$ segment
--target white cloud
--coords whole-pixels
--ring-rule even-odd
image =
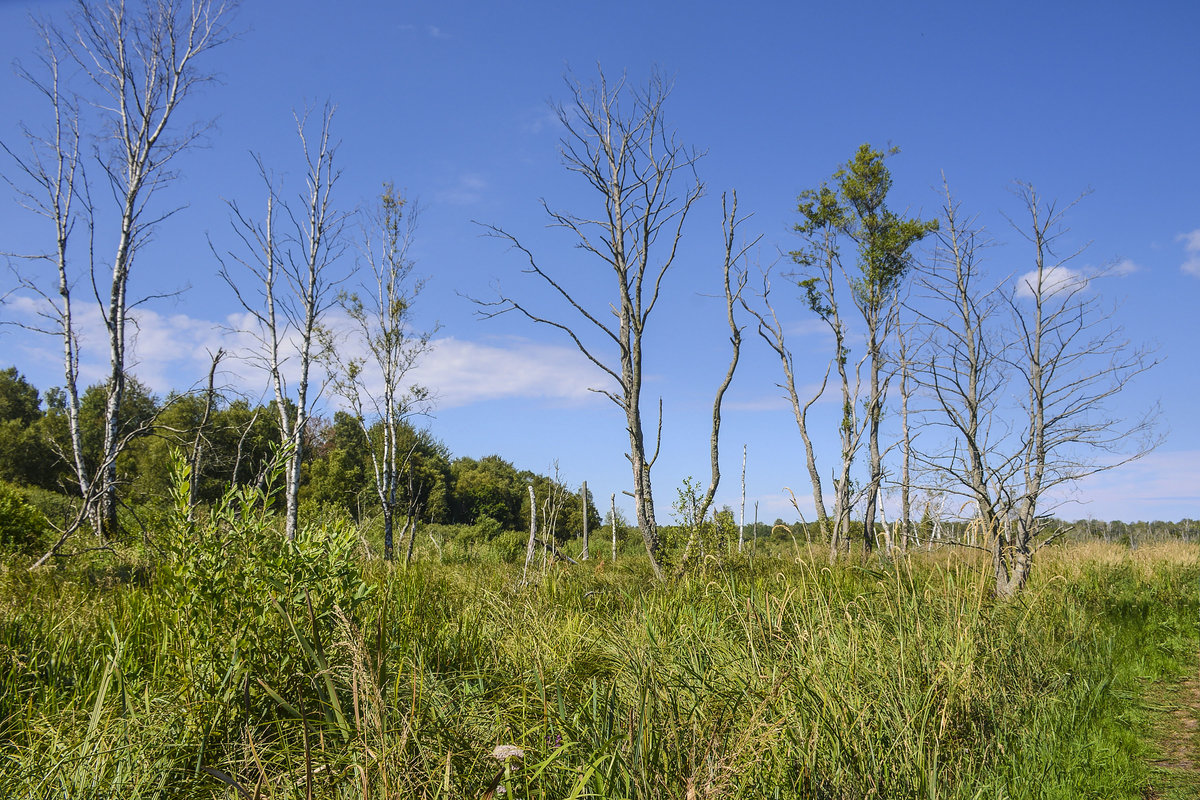
[[[607,377],[573,348],[540,344],[515,336],[489,343],[461,340],[451,336],[433,341],[433,349],[413,373],[413,381],[433,389],[440,408],[461,407],[491,400],[522,397],[584,402],[601,397],[590,389],[608,386]]]
[[[1127,276],[1136,272],[1141,271],[1142,267],[1136,263],[1129,259],[1122,259],[1111,267],[1110,272],[1113,275],[1122,277]]]
[[[1084,287],[1088,281],[1087,277],[1079,272],[1066,267],[1054,266],[1043,270],[1041,289],[1044,297],[1050,297],[1060,292],[1068,291],[1075,291]],[[1038,272],[1034,270],[1017,277],[1017,296],[1028,299],[1033,298],[1038,279]]]
[[[1181,270],[1185,273],[1200,278],[1200,228],[1190,232],[1178,236],[1176,240],[1183,241],[1187,258],[1181,266]]]
[[[611,380],[573,347],[543,344],[519,337],[500,337],[471,342],[450,336],[433,340],[431,349],[405,382],[430,389],[439,408],[463,407],[495,400],[520,398],[571,403],[606,402],[592,389],[611,387]],[[127,362],[129,371],[151,390],[159,395],[202,385],[214,354],[220,347],[228,353],[218,373],[218,388],[258,397],[268,382],[260,360],[254,316],[242,311],[219,320],[139,309],[131,326]],[[98,309],[93,307],[75,314],[81,347],[81,383],[88,385],[106,379],[108,367],[107,334]],[[5,345],[24,354],[22,360],[39,368],[27,370],[36,381],[53,386],[56,373],[61,383],[61,351],[57,338],[10,329],[11,339]],[[340,359],[363,358],[366,354],[345,315],[333,314],[325,319],[338,338]],[[14,295],[6,304],[6,316],[17,322],[33,324],[42,305],[34,298]],[[294,385],[299,367],[295,355],[298,333],[290,330],[285,337],[285,378]],[[313,381],[323,380],[323,372],[314,366]],[[337,400],[326,395],[325,402],[336,406]],[[372,383],[368,366],[368,387]]]

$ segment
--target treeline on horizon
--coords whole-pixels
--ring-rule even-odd
[[[185,454],[196,472],[195,500],[207,506],[217,502],[230,487],[258,487],[269,481],[282,439],[274,402],[254,405],[244,399],[209,398],[202,393],[171,393],[161,399],[132,377],[119,428],[131,437],[117,461],[126,532],[150,525],[169,505],[173,486],[172,451]],[[424,523],[473,526],[484,541],[506,531],[528,530],[530,484],[539,499],[555,495],[559,539],[583,529],[579,489],[569,489],[554,477],[519,469],[501,456],[456,457],[428,431],[405,424],[401,445],[411,452],[411,481],[399,487],[402,505],[412,503]],[[0,481],[6,494],[30,502],[57,525],[71,517],[79,495],[69,463],[61,454],[69,449],[66,414],[61,389],[38,390],[14,366],[0,371]],[[301,491],[302,516],[309,519],[341,517],[359,524],[369,523],[380,511],[366,433],[352,416],[339,410],[331,417],[313,417],[306,426]],[[80,419],[86,459],[100,459],[105,395],[99,383],[82,394]],[[589,528],[601,527],[601,516],[589,498]],[[45,543],[27,540],[25,549]]]
[[[173,484],[172,451],[192,456],[196,473],[195,500],[203,505],[215,504],[230,487],[256,487],[267,482],[282,439],[274,403],[252,405],[247,399],[173,392],[161,399],[132,377],[120,427],[132,436],[117,462],[128,532],[146,528],[168,510]],[[518,468],[500,453],[480,457],[456,456],[428,430],[405,424],[401,444],[411,451],[411,482],[400,485],[399,506],[412,505],[425,525],[470,527],[457,534],[484,545],[505,534],[528,531],[530,511],[529,485],[540,503],[553,499],[556,509],[555,539],[560,543],[580,537],[583,527],[579,487],[568,486],[556,477]],[[23,532],[14,530],[21,522],[13,504],[29,504],[49,521],[59,525],[72,516],[78,495],[69,464],[61,455],[69,446],[62,390],[55,387],[40,391],[13,366],[0,371],[0,517],[0,538],[6,549],[34,553],[45,546],[49,528],[37,519]],[[306,427],[300,500],[304,519],[340,518],[368,527],[380,513],[367,436],[356,419],[341,410],[331,417],[313,416]],[[1130,544],[1167,538],[1191,541],[1197,533],[1194,519],[1175,521],[1057,520],[1054,526],[1079,538]],[[715,527],[730,548],[740,535],[748,543],[825,543],[821,528],[816,522],[748,519],[739,531],[734,511],[727,506],[716,512]],[[913,522],[916,544],[970,541],[970,522],[943,519],[929,503]],[[97,383],[81,397],[81,424],[86,457],[99,459],[104,411],[104,386]],[[601,512],[588,491],[588,527],[597,542],[611,536],[612,511]],[[635,544],[636,535],[618,510],[616,522],[622,549]],[[521,537],[507,536],[509,548],[516,553]],[[861,535],[862,520],[853,521],[856,535]],[[593,552],[607,552],[607,546],[596,545]],[[675,526],[663,526],[668,538]]]

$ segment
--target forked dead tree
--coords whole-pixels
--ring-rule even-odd
[[[921,314],[933,347],[914,375],[935,401],[930,423],[946,431],[935,450],[918,448],[918,459],[941,476],[944,488],[970,500],[992,555],[996,595],[1016,595],[1027,582],[1037,550],[1055,536],[1045,525],[1061,490],[1090,475],[1116,467],[1143,456],[1155,446],[1156,408],[1127,422],[1111,411],[1111,403],[1132,381],[1157,363],[1147,348],[1130,347],[1096,289],[1099,274],[1087,275],[1072,266],[1087,245],[1059,253],[1066,236],[1065,215],[1079,200],[1062,207],[1041,197],[1031,184],[1018,183],[1016,191],[1028,218],[1012,225],[1032,247],[1032,268],[1012,280],[981,288],[980,250],[986,243],[980,230],[962,217],[947,188],[938,258],[921,283],[929,302]],[[1017,400],[1008,403],[1004,386],[1017,386]]]
[[[973,219],[965,219],[943,178],[945,198],[933,259],[918,280],[917,294],[921,302],[909,306],[926,338],[914,359],[912,377],[932,402],[926,446],[912,449],[914,459],[939,488],[970,501],[984,530],[1001,531],[1012,506],[1011,485],[1019,464],[1007,443],[1011,429],[1003,388],[1010,379],[1009,343],[1002,327],[1006,308],[1001,284],[983,285],[983,251],[992,243]]]
[[[691,507],[693,538],[702,528],[702,523],[712,506],[721,479],[719,453],[720,433],[724,397],[733,380],[741,355],[742,329],[738,324],[734,313],[735,305],[740,304],[747,279],[747,269],[736,266],[745,261],[746,253],[758,243],[758,237],[747,243],[739,243],[737,229],[744,218],[738,216],[736,191],[722,198],[723,233],[724,237],[723,282],[726,320],[730,333],[731,357],[725,376],[715,395],[711,419],[710,440],[710,483],[702,498]],[[690,539],[679,562],[680,573],[685,568],[694,542]]]
[[[819,525],[830,544],[830,559],[834,560],[842,548],[850,548],[850,516],[856,497],[850,473],[865,430],[864,421],[857,416],[861,362],[850,369],[846,327],[841,317],[838,287],[842,274],[836,228],[828,224],[801,231],[805,238],[805,247],[792,255],[804,272],[787,276],[804,292],[806,303],[828,326],[834,338],[834,351],[821,382],[811,397],[802,400],[796,384],[793,354],[788,344],[783,321],[778,316],[771,295],[772,289],[770,269],[764,271],[760,293],[761,309],[743,301],[744,307],[757,318],[759,334],[780,360],[784,379],[778,385],[786,393],[805,448],[806,463]],[[828,505],[814,447],[808,429],[808,413],[827,388],[830,371],[836,369],[843,413],[839,422],[840,459],[832,478],[832,507]]]
[[[97,533],[115,534],[117,523],[117,455],[129,438],[119,423],[126,385],[127,329],[133,309],[150,298],[129,298],[128,286],[135,259],[158,223],[178,210],[157,208],[151,201],[158,190],[173,180],[176,160],[205,132],[206,125],[179,126],[177,116],[187,98],[213,77],[200,66],[207,53],[229,39],[227,4],[209,1],[148,0],[140,3],[78,1],[66,26],[35,22],[41,45],[42,74],[22,72],[34,88],[47,99],[52,113],[51,134],[38,134],[24,127],[27,153],[4,147],[18,167],[9,181],[31,209],[53,225],[55,246],[28,258],[56,264],[56,290],[45,290],[42,276],[25,274],[22,282],[47,301],[48,329],[63,339],[65,389],[72,440],[71,464]],[[71,293],[77,280],[85,277],[92,285],[107,334],[109,355],[101,454],[90,475],[79,451],[78,344]],[[67,244],[80,220],[87,226],[89,240],[84,257],[70,257]],[[97,219],[113,220],[112,255],[105,260],[96,235]],[[96,178],[84,171],[80,143],[88,136],[95,137]],[[112,198],[112,209],[97,209],[96,198]],[[75,83],[65,76],[71,64],[78,68]]]
[[[591,216],[556,210],[544,204],[553,225],[572,232],[580,249],[591,256],[615,283],[615,293],[599,304],[592,303],[559,272],[548,269],[516,236],[496,226],[487,229],[523,253],[528,265],[525,271],[551,290],[565,309],[562,316],[540,312],[521,300],[501,292],[497,299],[480,303],[484,318],[514,311],[533,322],[556,329],[571,340],[584,356],[613,380],[614,388],[597,389],[622,410],[626,424],[637,521],[654,574],[663,579],[651,474],[659,450],[648,446],[642,408],[643,340],[660,297],[664,277],[674,264],[685,220],[704,189],[694,170],[701,153],[680,143],[666,124],[664,109],[671,85],[656,73],[644,89],[629,86],[623,78],[611,85],[601,72],[597,84],[586,86],[569,76],[570,101],[554,108],[565,131],[560,143],[564,166],[581,177],[596,194],[599,209]]]
[[[1007,298],[1016,333],[1014,367],[1027,393],[1023,406],[1024,424],[1019,433],[1020,474],[1012,490],[1014,517],[1010,536],[997,535],[994,556],[997,594],[1008,597],[1025,586],[1035,550],[1044,543],[1048,513],[1052,510],[1055,492],[1088,476],[1128,463],[1149,453],[1160,441],[1156,433],[1157,407],[1127,421],[1113,411],[1110,404],[1135,378],[1159,363],[1147,346],[1131,346],[1114,319],[1114,310],[1105,308],[1093,282],[1098,276],[1086,276],[1068,266],[1087,245],[1061,256],[1058,248],[1066,234],[1065,215],[1079,200],[1062,207],[1038,194],[1033,185],[1018,182],[1015,189],[1027,215],[1027,222],[1016,228],[1033,248],[1033,270],[1020,276]]]
[[[305,163],[306,188],[295,203],[279,197],[274,179],[259,157],[255,159],[267,190],[265,218],[260,223],[242,212],[237,203],[230,203],[233,230],[243,246],[238,251],[214,252],[221,264],[219,272],[248,314],[253,326],[247,333],[257,341],[257,351],[248,355],[268,373],[286,452],[285,481],[286,535],[294,539],[298,524],[298,496],[305,430],[311,407],[324,387],[313,385],[312,370],[328,340],[320,335],[322,318],[337,302],[336,288],[347,276],[337,270],[345,248],[343,236],[347,215],[333,204],[333,193],[341,173],[334,165],[337,147],[331,132],[334,108],[326,104],[315,127],[309,124],[309,114],[294,117]],[[288,384],[288,374],[295,374],[294,395]],[[286,232],[280,232],[278,217],[282,210]],[[250,281],[230,270],[235,265]]]

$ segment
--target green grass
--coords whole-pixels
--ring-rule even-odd
[[[261,597],[223,603],[228,619],[206,622],[202,608],[188,607],[164,568],[149,582],[96,581],[81,571],[0,571],[0,796],[48,798],[322,798],[479,797],[498,784],[519,798],[1141,798],[1160,780],[1151,764],[1162,723],[1155,692],[1196,667],[1199,570],[1196,547],[1090,547],[1056,549],[1040,561],[1029,590],[1012,603],[994,602],[983,566],[964,553],[921,554],[868,568],[775,558],[715,563],[668,585],[653,585],[645,565],[634,559],[561,568],[520,587],[518,565],[418,562],[406,571],[375,562],[361,566],[361,579],[373,590],[348,613],[323,612],[327,598],[256,574],[236,584]],[[490,756],[499,743],[520,746],[525,757],[504,767]]]

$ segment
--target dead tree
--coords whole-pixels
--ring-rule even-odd
[[[527,542],[526,555],[523,568],[521,582],[522,584],[526,583],[529,566],[533,559],[537,537],[537,511],[535,490],[532,481],[528,484],[530,516],[530,534]]]
[[[737,265],[743,261],[747,252],[758,242],[757,238],[748,243],[739,245],[737,227],[745,219],[738,216],[736,191],[730,197],[722,196],[722,224],[724,236],[723,282],[726,318],[730,333],[731,355],[726,373],[715,394],[710,433],[710,483],[702,499],[691,508],[692,519],[690,526],[694,537],[700,535],[703,521],[711,507],[720,483],[719,447],[723,400],[731,384],[740,359],[742,338],[742,330],[735,317],[735,305],[741,303],[747,272],[744,268],[739,269]],[[680,562],[680,572],[686,567],[693,541],[689,540]],[[703,556],[703,543],[701,538],[701,552]]]
[[[1126,423],[1109,411],[1112,399],[1157,362],[1146,348],[1131,348],[1095,289],[1099,274],[1087,275],[1071,266],[1087,245],[1060,256],[1058,248],[1067,233],[1064,216],[1079,200],[1062,207],[1043,199],[1030,184],[1016,185],[1028,219],[1012,225],[1032,246],[1032,268],[1016,278],[982,286],[980,251],[988,242],[970,219],[964,221],[947,188],[937,258],[920,283],[926,300],[918,314],[929,331],[930,353],[921,359],[914,375],[934,403],[927,427],[946,432],[915,451],[918,462],[938,476],[942,489],[970,500],[992,556],[996,595],[1004,597],[1018,593],[1028,580],[1036,552],[1054,536],[1046,527],[1047,515],[1060,499],[1054,494],[1086,477],[1139,458],[1155,446],[1155,409]],[[1010,402],[1005,387],[1016,386],[1019,399]]]
[[[102,528],[92,484],[94,478],[84,459],[80,418],[79,371],[79,346],[74,319],[73,292],[76,276],[71,264],[72,236],[81,220],[91,233],[92,220],[81,156],[80,112],[77,98],[65,88],[64,61],[70,58],[62,49],[59,30],[47,25],[34,22],[40,42],[40,75],[20,67],[19,74],[47,101],[52,119],[51,131],[44,135],[23,124],[22,132],[28,152],[20,153],[1,141],[0,145],[15,164],[15,173],[5,177],[25,209],[47,221],[53,230],[54,248],[42,254],[7,254],[35,264],[53,264],[54,271],[53,290],[47,287],[38,271],[18,270],[18,285],[42,298],[41,322],[25,324],[29,330],[60,338],[63,353],[64,401],[70,444],[61,454],[72,470],[85,510],[78,523],[90,522],[98,536]],[[71,533],[79,526],[67,526]]]
[[[1026,585],[1035,551],[1044,543],[1045,524],[1054,502],[1055,490],[1142,457],[1158,445],[1156,407],[1128,421],[1112,412],[1109,404],[1138,376],[1159,363],[1149,348],[1131,345],[1114,321],[1114,310],[1104,308],[1093,284],[1098,275],[1087,276],[1069,266],[1087,245],[1060,256],[1058,248],[1066,234],[1065,215],[1079,200],[1062,207],[1042,197],[1030,183],[1016,183],[1016,192],[1028,216],[1024,225],[1013,225],[1032,247],[1033,270],[1021,275],[1006,297],[1016,332],[1013,365],[1026,392],[1017,452],[1021,469],[1012,491],[1014,515],[1011,536],[997,538],[994,548],[996,588],[998,595],[1011,596]]]
[[[58,290],[49,312],[64,343],[69,418],[78,414],[78,348],[69,293],[80,274],[71,268],[67,247],[80,207],[89,230],[87,270],[107,333],[109,360],[101,451],[102,470],[86,478],[80,457],[73,464],[84,500],[100,507],[91,513],[95,525],[108,536],[117,532],[116,457],[128,437],[119,424],[126,383],[127,328],[134,308],[151,298],[130,298],[127,287],[137,255],[150,238],[156,225],[178,209],[159,209],[152,201],[156,192],[176,178],[175,160],[204,134],[206,125],[179,126],[177,118],[186,99],[213,76],[200,67],[207,53],[229,39],[226,4],[208,1],[149,0],[141,3],[78,1],[67,25],[35,24],[42,41],[44,76],[25,75],[51,103],[54,133],[44,137],[25,132],[30,154],[18,156],[5,146],[36,190],[17,189],[26,198],[38,197],[32,208],[53,222],[56,244],[52,256],[41,256],[58,263]],[[99,217],[114,219],[114,243],[110,258],[104,259],[97,244],[95,226]],[[96,179],[84,172],[80,155],[81,130],[95,133]],[[72,61],[78,68],[78,87],[68,85],[62,68]],[[93,206],[93,197],[111,198],[115,207],[102,213]],[[93,192],[92,179],[104,188]],[[79,438],[76,422],[71,437]]]
[[[188,523],[192,523],[199,494],[199,484],[205,440],[205,432],[212,414],[216,400],[215,378],[218,367],[226,352],[219,347],[215,354],[211,354],[211,361],[207,379],[204,408],[195,432],[188,460],[189,470],[189,500],[187,514]]]
[[[564,305],[563,316],[539,312],[520,299],[501,293],[496,300],[480,303],[485,318],[514,311],[533,322],[556,329],[569,338],[582,353],[614,382],[614,389],[596,389],[619,407],[625,418],[637,521],[654,574],[660,581],[663,576],[651,476],[659,447],[648,448],[642,410],[643,340],[660,297],[663,279],[674,263],[686,218],[704,189],[694,172],[700,153],[679,143],[665,121],[664,108],[671,86],[656,73],[643,90],[626,85],[624,77],[611,86],[601,72],[597,85],[586,86],[569,76],[570,101],[554,108],[565,130],[560,147],[565,167],[580,176],[596,194],[599,208],[591,216],[556,210],[543,203],[553,225],[571,231],[578,243],[615,282],[615,293],[604,302],[594,306],[560,274],[547,268],[513,234],[490,225],[489,232],[509,242],[528,260],[526,271],[547,286]]]
[[[1005,454],[1008,429],[1003,388],[1010,379],[1009,344],[1002,329],[1004,302],[1001,283],[982,287],[983,252],[992,243],[972,219],[964,219],[944,179],[945,202],[932,261],[919,277],[917,293],[921,302],[910,306],[927,338],[914,360],[913,377],[934,408],[925,421],[929,428],[926,446],[912,450],[915,460],[940,489],[970,501],[980,525],[991,536],[999,537],[1013,504],[1010,489],[1019,461]]]
[[[899,323],[897,327],[897,367],[900,377],[899,385],[901,434],[900,446],[901,450],[901,470],[900,479],[901,509],[898,524],[900,532],[900,550],[906,550],[912,530],[911,511],[911,501],[913,453],[913,442],[914,436],[910,424],[910,402],[916,387],[912,375],[912,363],[910,357],[910,335],[905,323]]]
[[[345,248],[343,235],[347,215],[333,205],[333,192],[341,174],[335,165],[337,145],[330,131],[335,109],[328,104],[323,108],[315,136],[310,129],[309,114],[294,116],[305,164],[306,191],[294,202],[279,198],[274,179],[259,157],[254,158],[267,189],[265,220],[258,223],[242,212],[236,203],[230,203],[233,231],[242,244],[240,252],[226,250],[224,256],[213,249],[221,265],[220,273],[256,326],[248,332],[259,344],[252,356],[268,373],[286,452],[285,479],[286,533],[291,540],[297,531],[298,496],[305,431],[311,407],[323,390],[324,384],[313,385],[313,369],[328,342],[320,327],[325,314],[337,303],[336,287],[348,276],[337,271]],[[235,264],[252,279],[248,284],[230,269]],[[292,369],[296,377],[294,396],[285,373]],[[277,226],[281,208],[288,229],[284,235]]]
[[[583,480],[580,491],[580,497],[582,512],[582,552],[580,558],[581,561],[588,560],[590,556],[589,549],[588,507],[588,497],[587,482]]]
[[[613,563],[617,558],[617,517],[615,503],[616,494],[612,493],[610,497],[610,513],[612,545],[611,552]]]

